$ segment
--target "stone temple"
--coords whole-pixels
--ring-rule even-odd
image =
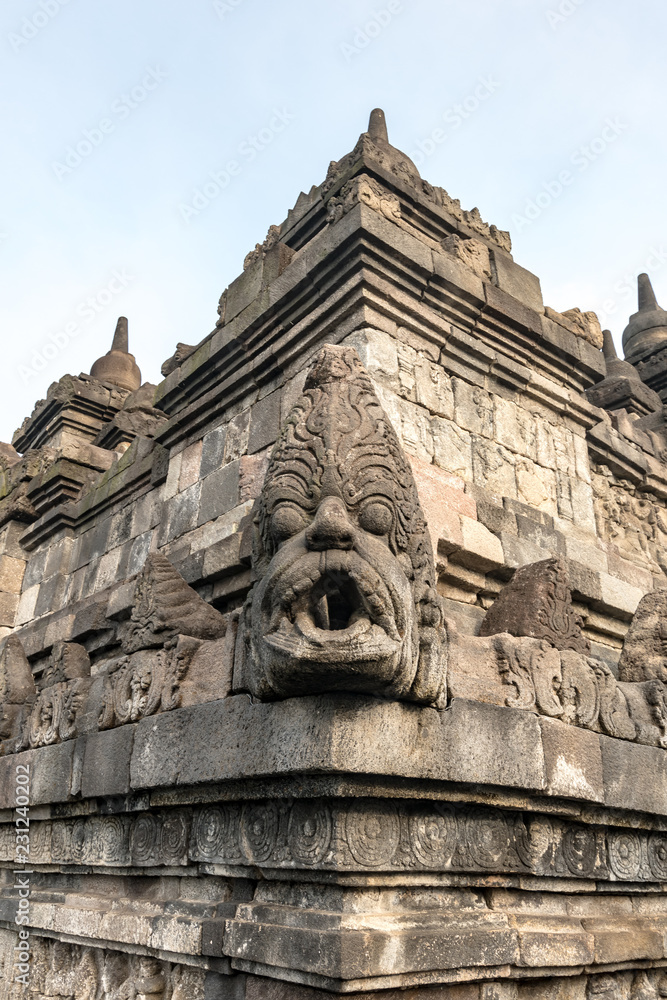
[[[422,179],[410,159],[389,143],[382,111],[375,110],[367,131],[246,258],[243,272],[221,295],[215,329],[196,346],[178,344],[157,387],[143,382],[121,317],[110,349],[87,374],[61,377],[0,452],[0,1000],[321,1000],[333,994],[412,1000],[654,1000],[667,996],[667,354],[667,312],[658,306],[647,275],[639,276],[639,306],[623,333],[624,361],[593,313],[544,307],[538,278],[513,261],[509,236]]]

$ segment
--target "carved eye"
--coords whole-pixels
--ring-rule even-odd
[[[385,535],[390,531],[393,521],[393,514],[389,506],[383,502],[375,501],[366,505],[360,513],[359,518],[360,527],[364,530],[379,535]]]
[[[275,508],[271,517],[271,530],[274,540],[278,543],[296,534],[305,527],[305,518],[303,513],[296,505],[285,503]]]

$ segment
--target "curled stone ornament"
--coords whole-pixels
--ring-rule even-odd
[[[238,828],[237,815],[234,807],[222,805],[214,805],[202,809],[197,815],[194,822],[190,855],[195,859],[206,861],[235,861],[241,859],[241,854],[238,844]]]
[[[86,856],[89,852],[89,845],[87,844],[86,829],[86,822],[83,818],[79,818],[74,821],[71,829],[70,846],[70,860],[74,863],[82,863],[86,860]]]
[[[243,808],[241,818],[241,833],[243,853],[248,860],[252,862],[262,863],[268,861],[274,851],[277,839],[279,820],[277,805],[273,802],[246,804]]]
[[[106,817],[100,828],[100,843],[102,858],[105,863],[126,863],[127,845],[125,824],[121,818],[117,816]]]
[[[158,826],[155,817],[149,813],[145,813],[138,816],[134,822],[131,840],[131,850],[132,862],[138,864],[148,864],[156,862],[155,854],[158,836]]]
[[[623,830],[610,834],[608,840],[608,848],[609,862],[612,870],[617,877],[624,879],[634,879],[639,876],[641,865],[641,842],[637,834],[629,830]]]
[[[51,854],[53,862],[64,862],[68,860],[69,850],[69,841],[67,825],[65,821],[57,821],[52,824],[51,841]]]
[[[475,865],[483,869],[492,869],[501,864],[509,851],[510,843],[509,829],[506,819],[501,812],[494,810],[478,809],[471,812],[466,820],[466,840],[470,855]]]
[[[648,859],[650,868],[653,875],[662,880],[667,878],[667,834],[661,833],[652,833],[648,839]]]
[[[564,860],[571,873],[578,875],[592,875],[595,869],[596,853],[596,840],[594,831],[581,826],[576,827],[570,827],[564,832],[562,847]]]
[[[436,805],[434,809],[412,813],[409,818],[410,841],[413,852],[420,864],[429,868],[446,866],[456,846],[456,818],[453,810],[449,807]]]
[[[306,865],[315,865],[322,861],[329,848],[332,832],[332,823],[330,811],[325,802],[295,801],[291,810],[288,827],[288,844],[294,860]]]
[[[160,834],[160,858],[161,862],[168,865],[173,864],[181,864],[185,862],[188,834],[188,828],[186,820],[182,813],[174,811],[166,814],[162,819]]]
[[[347,813],[345,824],[347,844],[355,861],[366,867],[376,867],[391,862],[399,843],[400,833],[399,819],[395,806],[390,802],[357,802],[350,806]]]

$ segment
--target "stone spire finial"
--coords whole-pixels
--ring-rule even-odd
[[[658,305],[648,274],[643,273],[638,276],[638,311],[630,317],[622,338],[626,361],[634,362],[667,345],[667,312]]]
[[[659,308],[648,273],[642,273],[638,275],[638,308],[640,312],[645,311],[651,311],[658,310]]]
[[[381,108],[376,108],[371,111],[369,119],[368,133],[374,141],[378,141],[389,142],[385,116],[384,112]]]
[[[611,332],[602,330],[603,343],[602,350],[606,365],[606,374],[604,379],[585,391],[589,401],[596,405],[611,411],[625,409],[631,414],[641,417],[654,412],[662,412],[662,402],[657,393],[644,383],[634,365],[618,357]]]
[[[611,332],[607,330],[602,331],[603,339],[603,345],[602,350],[606,364],[606,377],[622,375],[632,380],[641,381],[640,377],[634,366],[623,360],[619,359],[615,346]]]
[[[118,320],[112,343],[111,351],[118,351],[127,354],[129,350],[128,341],[128,318],[120,316]]]
[[[101,381],[109,383],[130,391],[136,391],[141,385],[141,373],[132,354],[128,351],[128,321],[126,317],[119,317],[113,339],[111,350],[94,362],[90,372],[91,376]]]

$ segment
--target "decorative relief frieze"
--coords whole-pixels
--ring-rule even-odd
[[[7,939],[1,961],[4,957],[4,968],[0,983],[0,1000],[60,1000],[183,1000],[204,1000],[206,970],[159,960],[148,955],[138,955],[68,943],[32,934],[30,940],[31,957],[25,982],[13,982],[13,937],[4,932]]]
[[[181,867],[189,864],[350,871],[445,871],[465,873],[521,873],[541,876],[593,878],[605,881],[661,882],[667,879],[667,833],[642,830],[609,828],[565,821],[557,817],[446,803],[359,799],[342,800],[302,799],[214,803],[198,807],[109,816],[88,816],[31,823],[31,857],[34,863],[132,868]],[[0,826],[0,861],[13,861],[14,844],[11,826]]]

